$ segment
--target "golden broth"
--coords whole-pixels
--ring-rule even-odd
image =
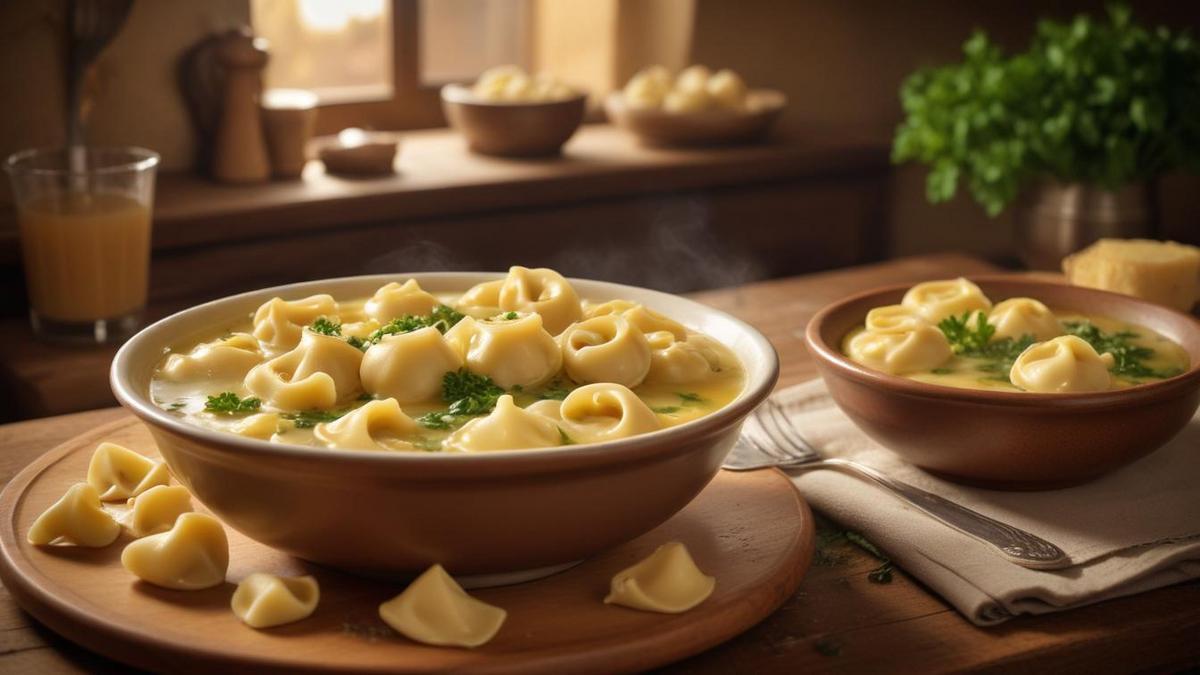
[[[1190,366],[1189,356],[1183,348],[1169,339],[1148,328],[1104,316],[1084,315],[1069,311],[1054,311],[1055,316],[1064,323],[1088,321],[1106,333],[1126,331],[1137,334],[1129,339],[1132,344],[1152,349],[1154,354],[1141,362],[1156,371],[1173,372],[1185,372]],[[960,388],[1021,392],[1007,379],[1007,373],[997,373],[980,370],[990,361],[977,357],[955,355],[951,360],[933,371],[908,374],[902,377],[927,383]],[[1142,384],[1155,378],[1134,379],[1113,375],[1112,388],[1119,389]],[[859,326],[846,335],[841,344],[842,354],[849,355],[849,342],[856,335],[865,330],[865,326]]]
[[[735,356],[726,348],[722,347],[726,353],[726,362],[738,365],[714,373],[702,381],[688,384],[644,383],[631,390],[653,410],[662,428],[672,427],[704,416],[728,404],[743,390],[744,372]],[[241,379],[208,379],[198,382],[171,382],[156,374],[151,383],[151,398],[158,406],[197,426],[234,433],[247,416],[213,414],[205,411],[207,397],[232,391],[242,398],[253,396]],[[544,398],[561,398],[563,394],[580,386],[570,381],[565,372],[561,372],[544,386],[510,392],[518,406],[525,407]],[[291,444],[325,447],[314,435],[312,426],[281,418],[274,440]],[[178,345],[164,355],[164,362],[173,353],[185,354],[198,344],[239,332],[251,332],[251,322],[248,318],[219,328],[198,343]],[[454,430],[429,429],[422,427],[419,435],[399,438],[425,450],[439,450],[441,442]],[[427,413],[446,410],[447,403],[439,398],[403,405],[404,413],[415,419]],[[365,300],[358,299],[339,303],[339,314],[345,322],[359,319]],[[338,413],[351,411],[374,399],[362,398],[352,401],[341,401],[335,409]],[[437,294],[438,300],[453,307],[456,295]],[[295,413],[299,411],[283,411],[263,405],[261,412]]]

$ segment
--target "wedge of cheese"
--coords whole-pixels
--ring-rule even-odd
[[[1063,259],[1063,270],[1072,284],[1117,292],[1141,298],[1185,312],[1190,311],[1200,297],[1200,249],[1179,243],[1139,239],[1126,240],[1102,239],[1091,246]]]

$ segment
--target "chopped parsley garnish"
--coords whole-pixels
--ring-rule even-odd
[[[323,316],[316,319],[309,327],[312,332],[328,336],[340,337],[342,333],[342,328],[340,323],[334,322]]]
[[[1114,375],[1131,379],[1150,378],[1167,378],[1175,376],[1183,372],[1177,368],[1161,370],[1152,369],[1143,362],[1156,354],[1151,348],[1133,343],[1132,340],[1138,337],[1137,333],[1130,331],[1122,331],[1111,333],[1103,331],[1088,320],[1073,322],[1064,322],[1064,327],[1067,333],[1078,337],[1087,342],[1100,354],[1112,354],[1114,362],[1109,371]]]
[[[366,402],[368,402],[376,399],[373,394],[367,393],[362,393],[356,400]]]
[[[660,407],[653,407],[652,410],[653,412],[661,414],[673,414],[679,412],[682,408],[679,406],[662,406]]]
[[[207,396],[204,411],[216,414],[233,415],[238,415],[256,412],[261,408],[261,400],[255,397],[241,398],[234,392],[226,391],[214,396]]]
[[[984,363],[978,364],[975,369],[991,375],[991,379],[1009,382],[1009,374],[1016,359],[1022,352],[1036,341],[1032,335],[1024,335],[1017,339],[1009,337],[994,339],[995,327],[988,323],[986,316],[981,312],[967,312],[958,317],[950,316],[938,323],[938,327],[946,337],[954,353],[958,355],[982,359]]]
[[[880,584],[892,583],[893,577],[892,572],[894,568],[892,561],[877,547],[859,533],[852,531],[845,531],[846,539],[858,546],[879,560],[882,564],[868,573],[867,577],[870,582]]]
[[[376,344],[385,337],[389,335],[406,333],[429,327],[436,327],[443,335],[466,316],[445,305],[439,305],[427,316],[406,315],[393,319],[380,328],[374,331],[365,338],[349,337],[348,343],[364,351],[372,345]]]
[[[292,421],[295,427],[301,429],[309,429],[314,427],[318,424],[331,422],[336,420],[347,414],[351,410],[323,411],[316,410],[296,412],[284,413],[280,416],[286,419]]]
[[[470,418],[487,414],[493,410],[498,398],[506,392],[494,383],[489,377],[472,373],[464,368],[457,371],[447,372],[443,377],[443,389],[442,396],[448,407],[446,411],[434,411],[420,417],[415,420],[424,427],[431,429],[447,430],[460,425]]]
[[[679,396],[683,404],[684,405],[701,404],[705,402],[705,399],[695,393],[687,392],[676,392],[676,395]]]
[[[514,311],[510,311],[504,314],[500,317],[504,320],[515,320],[519,318],[519,314]]]
[[[177,411],[187,406],[187,402],[183,400],[178,400],[168,405],[167,408],[172,411]]]

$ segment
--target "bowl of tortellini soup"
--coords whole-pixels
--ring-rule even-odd
[[[558,154],[581,124],[586,110],[587,92],[566,83],[547,73],[529,74],[518,66],[496,66],[484,72],[472,86],[449,84],[441,89],[442,107],[449,124],[463,135],[471,152],[506,157],[536,157]]]
[[[1130,296],[1016,276],[994,276],[937,280],[870,291],[843,300],[821,310],[807,326],[806,343],[837,405],[869,436],[915,465],[952,480],[998,488],[1043,489],[1086,482],[1159,449],[1188,423],[1200,403],[1200,327],[1191,316]]]
[[[312,561],[370,574],[402,575],[439,563],[461,576],[513,581],[548,573],[647,532],[680,510],[713,478],[737,436],[745,416],[770,393],[779,373],[775,350],[758,331],[726,314],[675,295],[610,283],[565,278],[551,269],[514,267],[505,273],[429,273],[356,277],[300,283],[237,295],[191,308],[148,327],[123,346],[114,360],[110,381],[119,400],[146,423],[173,475],[224,522],[262,543]]]
[[[777,90],[749,88],[740,75],[731,69],[712,70],[702,65],[692,65],[675,74],[663,66],[650,66],[636,73],[622,90],[611,93],[605,100],[605,110],[610,121],[634,134],[642,144],[652,146],[703,146],[733,144],[758,140],[765,135],[786,105],[786,96]]]

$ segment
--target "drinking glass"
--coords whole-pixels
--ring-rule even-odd
[[[122,341],[141,326],[148,290],[152,206],[158,154],[141,148],[118,148],[30,149],[11,155],[4,164],[12,183],[30,304],[31,322],[35,335],[56,341],[99,343]]]

